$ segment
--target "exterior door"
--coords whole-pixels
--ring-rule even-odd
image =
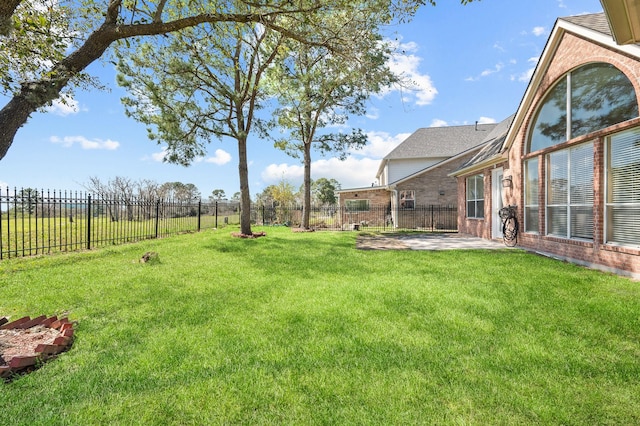
[[[502,224],[499,215],[499,210],[503,207],[502,192],[502,187],[503,169],[499,168],[492,171],[491,189],[492,201],[491,217],[492,219],[492,238],[497,239],[502,238]]]

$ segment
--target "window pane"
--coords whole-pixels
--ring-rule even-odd
[[[483,208],[484,204],[484,184],[483,175],[479,174],[466,179],[467,188],[466,192],[467,198],[467,217],[476,218],[480,218],[484,217],[484,212]]]
[[[593,205],[594,196],[593,185],[593,144],[585,144],[571,150],[571,158],[570,162],[571,172],[571,192],[570,199],[572,204]]]
[[[583,66],[571,73],[571,139],[638,116],[638,107],[634,88],[629,79],[612,64],[596,63]]]
[[[538,203],[539,182],[538,175],[538,159],[537,158],[529,160],[525,163],[525,205],[537,205]]]
[[[533,122],[528,150],[530,152],[556,145],[570,139],[637,117],[639,113],[635,90],[627,76],[610,63],[593,63],[581,67],[564,76],[548,93],[542,102]],[[567,114],[567,99],[571,105],[571,114]],[[571,86],[567,95],[567,85],[569,81]],[[571,124],[566,123],[570,116]]]
[[[525,232],[539,232],[539,225],[538,227],[539,222],[538,215],[539,209],[536,205],[535,207],[530,206],[525,208]]]
[[[640,246],[640,206],[634,207],[621,207],[609,206],[607,210],[608,223],[607,224],[607,242],[614,242],[619,244],[628,245],[636,247]]]
[[[535,151],[561,143],[566,141],[567,127],[567,113],[566,109],[567,101],[567,87],[566,78],[562,78],[564,79],[552,89],[545,98],[539,111],[535,119],[529,147],[529,152]]]
[[[568,189],[568,150],[562,150],[564,151],[554,152],[548,156],[548,193],[547,197],[549,205],[566,205],[568,201],[567,195]]]
[[[607,151],[608,157],[607,166],[606,230],[607,242],[611,242],[636,247],[640,247],[640,129],[634,129],[612,136],[609,141]]]
[[[474,218],[476,217],[475,202],[471,201],[468,201],[467,204],[467,217]]]
[[[567,234],[567,209],[564,205],[560,207],[549,207],[547,210],[547,233],[550,235],[554,235],[566,238]]]
[[[475,186],[475,177],[472,177],[467,179],[466,192],[466,198],[469,200],[476,199]]]
[[[572,238],[593,239],[593,207],[571,207],[571,232],[570,237]]]
[[[538,232],[538,196],[539,192],[538,159],[534,158],[525,162],[525,201],[524,199],[525,209],[524,213],[525,217],[525,232]]]
[[[415,192],[412,190],[402,190],[404,191],[400,191],[400,208],[407,209],[413,209],[415,206]]]
[[[608,191],[608,202],[615,203],[640,203],[640,130],[636,129],[632,131],[613,136],[610,142],[610,149],[608,172],[610,191]]]
[[[369,211],[369,200],[365,199],[361,199],[363,200],[345,200],[345,206],[347,210],[347,211],[352,212],[365,211]]]

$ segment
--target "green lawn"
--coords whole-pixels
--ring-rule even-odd
[[[231,238],[229,228],[81,253],[0,262],[0,316],[47,315],[66,313],[77,322],[75,343],[70,350],[33,373],[0,385],[0,425],[112,424],[379,424],[639,424],[640,412],[640,283],[515,250],[483,251],[356,251],[354,232],[295,233],[283,228],[265,228],[268,237],[251,240]],[[137,261],[147,251],[157,251],[161,262],[143,265]]]

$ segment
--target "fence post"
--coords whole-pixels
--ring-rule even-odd
[[[429,207],[431,207],[431,232],[434,232],[434,208],[433,204]]]
[[[218,201],[215,201],[215,211],[214,209],[215,215],[215,227],[217,230],[218,226]]]
[[[198,203],[198,207],[197,222],[197,232],[200,232],[201,228],[201,205],[202,203],[201,198]]]
[[[156,203],[156,212],[155,231],[155,236],[156,240],[158,238],[159,226],[159,217],[160,203],[160,199],[158,199]]]
[[[2,213],[2,187],[0,187],[0,260],[4,259],[3,258],[3,240]],[[7,187],[7,197],[9,193],[9,187]],[[9,215],[8,208],[7,209],[7,220],[8,218],[8,213]],[[8,196],[7,198],[7,204],[8,202]]]
[[[92,213],[91,209],[92,205],[92,201],[91,194],[88,194],[87,201],[87,244],[86,246],[87,250],[91,250],[91,221]]]

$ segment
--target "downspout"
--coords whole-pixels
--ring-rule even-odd
[[[398,209],[398,192],[395,188],[395,185],[394,187],[390,187],[392,193],[391,202],[391,216],[393,223],[393,227],[396,228],[398,227],[397,213]]]

